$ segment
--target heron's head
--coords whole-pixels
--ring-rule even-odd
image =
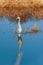
[[[20,20],[20,17],[18,15],[16,19],[19,23]]]

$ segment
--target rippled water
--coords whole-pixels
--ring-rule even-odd
[[[10,21],[6,17],[3,17],[2,19],[0,19],[0,65],[15,65],[15,64],[17,65],[43,65],[43,32],[41,32],[36,34],[26,34],[26,35],[23,34],[23,35],[21,35],[22,36],[22,42],[23,42],[23,45],[22,45],[22,54],[23,54],[23,56],[18,58],[18,38],[17,35],[14,33],[13,29],[17,28],[17,23],[16,22],[13,22],[13,23]],[[32,20],[28,20],[28,22],[22,24],[22,27],[23,29],[28,28],[31,29],[35,22],[35,21]],[[37,26],[38,26],[38,28],[40,28],[41,30],[43,30],[43,20],[41,20],[37,22]],[[20,62],[18,64],[16,64],[17,60]],[[19,60],[18,59],[19,59]]]

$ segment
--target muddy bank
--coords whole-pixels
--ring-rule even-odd
[[[27,0],[26,2],[24,1],[19,0],[21,1],[15,1],[17,0],[13,1],[9,0],[8,2],[8,0],[4,2],[0,2],[0,18],[4,16],[5,16],[9,17],[7,18],[11,20],[17,20],[15,18],[17,17],[15,16],[20,16],[21,18],[21,22],[25,22],[29,19],[37,19],[38,20],[43,19],[43,3],[39,2],[32,1],[30,0],[31,1]]]

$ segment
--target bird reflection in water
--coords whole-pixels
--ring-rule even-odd
[[[19,51],[18,56],[21,56],[22,55],[21,51],[22,45],[22,37],[20,36],[18,36],[18,43]]]
[[[19,47],[18,52],[17,59],[15,65],[20,65],[21,59],[23,55],[21,51],[22,45],[22,37],[20,36],[18,36],[18,49]]]

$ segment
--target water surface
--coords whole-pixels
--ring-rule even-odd
[[[13,23],[10,21],[5,17],[4,16],[1,20],[0,18],[0,65],[15,65],[17,59],[18,53],[18,39],[17,34],[16,36],[14,32],[13,29],[17,28],[17,23],[15,22]],[[22,36],[22,40],[23,44],[22,47],[22,51],[23,55],[20,62],[20,65],[43,65],[43,32],[41,32],[36,34],[32,34],[20,35]],[[22,24],[22,28],[25,29],[26,28],[31,29],[35,22],[36,21],[30,20],[26,21],[28,22]],[[41,20],[37,22],[38,29],[39,27],[42,31],[43,29],[43,20]]]

